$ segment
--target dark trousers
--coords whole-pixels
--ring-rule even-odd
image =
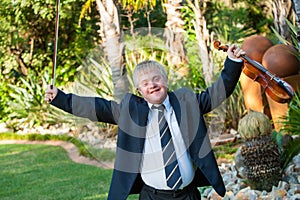
[[[164,190],[158,190],[146,185],[144,185],[140,194],[139,200],[185,200],[201,200],[201,196],[199,191],[196,186],[190,185],[186,187],[181,190],[176,191]]]

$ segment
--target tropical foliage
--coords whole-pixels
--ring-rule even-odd
[[[25,123],[25,126],[37,124],[47,123],[46,116],[48,112],[46,109],[36,109],[42,106],[46,107],[43,101],[43,92],[45,85],[45,80],[48,83],[51,72],[54,36],[55,6],[55,1],[39,1],[5,0],[0,3],[1,28],[0,26],[0,50],[1,102],[0,109],[1,120],[8,122],[14,121],[14,127],[18,130],[20,124]],[[75,80],[76,69],[80,64],[82,59],[90,48],[94,47],[100,40],[95,36],[96,31],[95,24],[97,19],[85,19],[83,27],[78,26],[79,15],[83,1],[72,0],[64,3],[61,7],[59,34],[57,73],[56,81],[57,85],[66,84]],[[41,117],[44,113],[45,117]],[[20,121],[15,124],[18,119]]]
[[[299,138],[300,132],[300,125],[299,121],[300,111],[300,102],[299,93],[296,93],[293,99],[289,105],[289,109],[287,115],[283,120],[282,123],[283,126],[279,132],[273,131],[273,136],[277,143],[278,144],[281,155],[281,166],[282,172],[283,174],[286,168],[293,158],[296,155],[300,153],[300,136]],[[291,137],[294,136],[295,138]]]
[[[182,1],[178,6],[169,1],[133,1],[70,0],[61,2],[56,79],[56,84],[63,89],[80,92],[87,91],[109,98],[115,98],[117,92],[122,93],[128,91],[136,92],[132,85],[131,71],[137,62],[146,59],[156,59],[166,66],[170,75],[171,90],[183,86],[191,87],[196,91],[201,91],[211,83],[206,81],[204,70],[205,58],[209,59],[212,67],[212,81],[218,76],[225,57],[224,53],[213,51],[211,42],[215,39],[220,39],[225,43],[241,43],[245,37],[255,34],[263,34],[274,38],[270,28],[272,24],[272,16],[268,5],[269,1],[247,0],[230,2],[219,0],[198,2],[194,1]],[[0,88],[1,97],[0,102],[0,109],[1,121],[5,122],[16,130],[22,127],[31,127],[68,121],[64,116],[43,101],[44,86],[50,82],[54,38],[55,0],[41,0],[26,1],[18,0],[3,0],[0,4],[0,14],[2,26],[0,28],[0,75],[1,79]],[[238,121],[245,113],[240,86],[219,112],[207,117],[223,116],[219,121],[226,124],[226,129],[237,128]],[[170,48],[177,46],[169,43],[177,41],[166,37],[164,30],[171,23],[181,23],[176,29],[182,31],[179,47],[183,45],[187,63],[176,66],[170,62]],[[200,49],[205,47],[207,56],[199,54]],[[124,78],[124,82],[118,82],[120,77]],[[110,51],[116,47],[118,45],[118,51]],[[175,9],[176,13],[170,13]],[[199,39],[204,40],[200,44]]]

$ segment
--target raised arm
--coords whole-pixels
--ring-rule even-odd
[[[91,97],[79,96],[71,93],[67,94],[53,86],[52,89],[49,85],[45,92],[45,100],[54,106],[58,108],[76,116],[89,119],[93,121],[103,122],[113,124],[117,124],[118,110],[119,105],[116,102],[97,97]]]

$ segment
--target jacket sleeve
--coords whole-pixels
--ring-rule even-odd
[[[86,118],[92,120],[90,121],[95,121],[108,123],[115,124],[117,123],[118,109],[119,105],[116,102],[97,97],[86,97],[80,96],[70,93],[71,94],[66,94],[60,90],[58,90],[58,93],[54,100],[50,104],[54,106],[69,113],[74,115],[74,116]]]
[[[219,106],[223,101],[231,95],[235,88],[236,84],[237,84],[241,73],[243,62],[237,62],[232,60],[227,57],[224,64],[224,68],[221,73],[220,77],[209,87],[204,91],[197,95],[198,102],[200,107],[200,109],[203,113],[207,113]]]

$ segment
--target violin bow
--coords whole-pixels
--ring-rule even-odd
[[[57,53],[58,39],[59,20],[60,8],[60,0],[56,0],[56,12],[55,29],[55,33],[54,50],[53,57],[52,74],[52,80],[50,88],[51,86],[51,90],[55,84],[56,74],[57,57]]]

